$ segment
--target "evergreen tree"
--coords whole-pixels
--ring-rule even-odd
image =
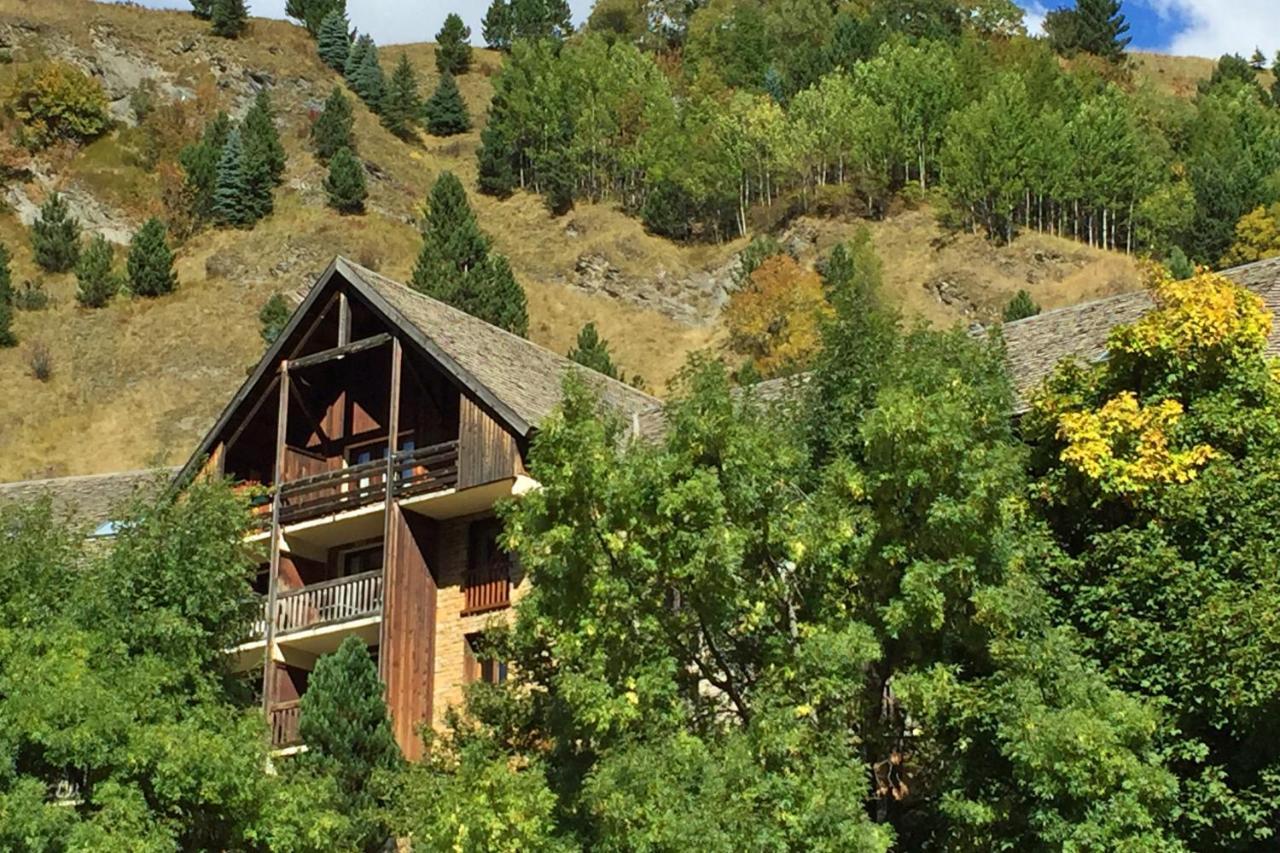
[[[425,105],[425,113],[427,129],[434,136],[448,136],[468,131],[470,127],[470,120],[467,109],[453,75],[446,72],[442,76],[436,89]]]
[[[345,16],[346,12],[346,0],[286,0],[285,11],[286,15],[302,23],[306,28],[312,37],[318,37],[325,20],[332,11],[337,10]]]
[[[371,784],[375,773],[396,768],[403,760],[393,736],[376,664],[364,643],[358,637],[347,637],[334,653],[321,657],[311,674],[300,704],[299,734],[308,749],[298,757],[298,765],[334,780],[356,817],[364,826],[364,849],[380,849],[387,835],[377,818]]]
[[[167,233],[163,222],[153,216],[136,232],[131,242],[127,260],[128,287],[133,294],[146,297],[155,297],[173,292],[177,285],[177,276],[173,268],[174,256],[166,241]]]
[[[1276,56],[1271,66],[1271,70],[1273,77],[1271,89],[1272,102],[1280,108],[1280,51],[1277,51]]]
[[[490,48],[500,50],[509,50],[513,41],[513,25],[510,6],[507,0],[493,0],[482,21],[482,35],[486,43]]]
[[[47,272],[59,273],[71,270],[78,260],[80,248],[80,227],[78,221],[71,214],[64,198],[55,191],[42,206],[38,219],[31,225],[31,241],[36,263]]]
[[[450,13],[446,18],[441,29],[436,35],[435,63],[438,72],[442,74],[455,75],[464,74],[469,70],[471,61],[470,28],[465,25],[461,17],[455,13]]]
[[[371,36],[364,34],[358,36],[349,47],[342,72],[347,83],[354,91],[357,73],[367,54],[374,48]]]
[[[240,132],[232,129],[223,148],[218,166],[213,201],[213,217],[219,225],[238,227],[251,226],[256,218],[256,206],[249,189],[249,178],[246,174]]]
[[[610,354],[607,341],[600,337],[594,323],[589,321],[580,329],[575,347],[568,352],[568,357],[575,362],[612,378],[618,378],[618,372]]]
[[[213,202],[217,179],[217,171],[226,139],[231,129],[231,118],[224,112],[220,112],[205,128],[200,141],[183,149],[178,157],[184,172],[185,189],[189,195],[191,206],[190,214],[195,220],[204,221],[213,217]]]
[[[511,24],[512,40],[521,38],[532,39],[542,38],[563,39],[573,33],[572,12],[566,0],[510,0],[509,13]]]
[[[311,131],[312,144],[319,159],[325,161],[332,157],[339,149],[346,148],[354,150],[353,125],[354,119],[350,102],[339,86],[334,86],[319,117],[313,125]]]
[[[515,164],[517,153],[511,130],[504,119],[503,98],[496,92],[490,107],[489,118],[480,135],[481,144],[477,153],[478,167],[478,184],[482,192],[502,198],[509,196],[517,186],[518,180]]]
[[[269,96],[264,89],[258,93],[240,128],[244,174],[246,183],[247,198],[256,220],[270,213],[273,206],[272,190],[282,177],[285,165],[285,153],[277,132]]]
[[[368,42],[362,54],[351,83],[353,89],[370,110],[377,114],[381,112],[386,92],[386,79],[380,63],[378,52],[371,38],[365,36]]]
[[[1256,72],[1260,72],[1266,69],[1266,58],[1259,46],[1255,48],[1249,63]]]
[[[1002,316],[1003,322],[1013,322],[1038,315],[1041,310],[1040,306],[1036,303],[1029,292],[1024,289],[1020,289],[1003,309]]]
[[[1173,279],[1179,281],[1190,279],[1197,273],[1195,267],[1190,261],[1183,250],[1175,245],[1170,251],[1164,262],[1166,268]]]
[[[527,310],[525,298],[504,257],[491,252],[489,239],[478,226],[461,183],[451,172],[443,172],[433,186],[424,215],[423,232],[424,241],[410,282],[415,289],[514,333],[524,335],[527,331]]]
[[[96,235],[80,256],[76,269],[77,282],[76,299],[81,306],[89,308],[103,308],[119,290],[120,282],[112,268],[114,259],[114,250],[102,235]]]
[[[208,20],[211,16],[213,0],[190,0],[194,17],[204,20]]]
[[[247,27],[248,17],[245,0],[212,0],[211,13],[210,19],[213,33],[226,38],[235,38],[242,34]]]
[[[258,317],[260,324],[260,334],[265,343],[269,345],[274,343],[282,332],[290,317],[290,313],[287,303],[281,294],[273,293],[264,303],[259,313]]]
[[[1078,0],[1075,12],[1075,31],[1079,48],[1114,62],[1119,62],[1132,38],[1125,35],[1129,31],[1129,26],[1120,10],[1120,0]]]
[[[317,51],[323,62],[339,73],[344,73],[347,57],[351,49],[350,26],[344,8],[335,7],[324,18],[317,37]]]
[[[328,175],[324,183],[330,206],[343,213],[356,213],[363,212],[364,202],[368,195],[363,166],[347,147],[338,150],[330,160]]]
[[[423,109],[416,72],[403,51],[388,83],[382,105],[382,119],[387,128],[397,135],[406,136],[411,134],[420,117]]]
[[[8,248],[0,242],[0,348],[13,346],[17,343],[16,336],[12,333],[13,305],[13,294],[10,263],[10,254]]]

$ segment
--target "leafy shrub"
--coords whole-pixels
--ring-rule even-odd
[[[13,306],[24,311],[39,311],[44,310],[50,305],[50,299],[45,289],[42,281],[36,281],[26,280],[20,289],[14,292],[12,299]]]
[[[275,342],[283,330],[289,319],[290,312],[286,302],[280,293],[274,293],[265,302],[259,312],[260,332],[262,339],[269,345]]]
[[[31,344],[27,351],[27,362],[31,375],[40,382],[47,382],[53,375],[53,361],[52,354],[47,345],[40,341],[36,341]]]
[[[8,93],[8,108],[21,125],[20,137],[23,144],[31,150],[39,150],[61,139],[80,143],[93,139],[105,131],[110,123],[107,98],[100,84],[70,64],[56,61],[47,61],[34,64],[19,71]]]

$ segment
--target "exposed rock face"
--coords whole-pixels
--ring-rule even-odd
[[[68,186],[58,190],[65,200],[72,215],[79,221],[83,233],[94,235],[100,234],[111,242],[124,245],[129,244],[137,225],[123,213],[101,202],[85,190],[75,186]],[[29,227],[39,216],[40,206],[28,194],[26,187],[17,184],[7,187],[4,198],[23,225]],[[36,173],[34,177],[36,183],[48,190],[53,189],[53,181],[49,177]]]
[[[978,307],[974,300],[968,295],[963,285],[949,278],[936,278],[924,282],[923,287],[935,297],[940,303],[959,311],[966,317],[974,317],[978,312]]]
[[[651,277],[630,276],[623,273],[600,253],[585,253],[578,258],[568,283],[582,290],[627,302],[657,311],[679,322],[691,325],[702,325],[713,321],[726,301],[733,286],[732,270],[738,265],[736,257],[727,264],[679,278],[660,267]]]

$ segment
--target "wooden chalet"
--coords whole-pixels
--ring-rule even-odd
[[[574,370],[589,378],[609,405],[629,417],[654,408],[659,401],[632,388],[340,258],[325,271],[178,475],[180,480],[203,471],[232,479],[247,492],[260,525],[249,539],[262,543],[265,555],[256,583],[264,606],[251,638],[232,652],[243,669],[265,664],[262,698],[277,748],[297,746],[299,702],[316,661],[351,635],[365,641],[378,663],[397,740],[411,759],[421,752],[420,726],[437,722],[468,680],[505,678],[505,668],[477,661],[471,651],[478,634],[521,593],[523,577],[498,546],[494,503],[537,486],[524,468],[530,437],[538,422],[559,403],[564,372]]]

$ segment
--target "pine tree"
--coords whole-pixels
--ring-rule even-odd
[[[363,212],[365,200],[368,194],[363,166],[347,147],[338,150],[330,160],[328,175],[324,183],[330,206],[343,213],[356,213]]]
[[[1040,306],[1036,303],[1029,292],[1024,289],[1020,289],[1005,307],[1002,313],[1002,319],[1006,322],[1013,322],[1038,315],[1041,310]]]
[[[491,252],[489,239],[479,228],[460,181],[451,172],[443,172],[432,187],[424,217],[423,244],[411,280],[413,288],[516,334],[524,335],[527,331],[527,306],[523,291],[515,280],[505,257]]]
[[[339,87],[335,86],[329,96],[321,113],[312,127],[311,132],[312,143],[317,157],[322,161],[328,161],[339,149],[346,148],[354,150],[353,127],[354,120],[350,101]]]
[[[511,9],[507,0],[493,0],[482,21],[482,35],[486,43],[490,48],[500,50],[509,50],[513,40]]]
[[[336,9],[345,15],[346,11],[346,0],[286,0],[285,9],[286,15],[302,23],[306,28],[311,36],[318,38],[323,23],[332,10]]]
[[[57,273],[71,270],[75,265],[79,256],[80,225],[71,213],[64,198],[55,192],[42,205],[39,217],[31,226],[31,241],[36,263],[47,272]]]
[[[515,167],[516,149],[509,126],[505,120],[499,96],[495,96],[490,108],[489,118],[480,135],[481,144],[477,154],[479,187],[482,192],[502,198],[509,196],[516,188],[518,181]]]
[[[8,248],[0,242],[0,348],[16,346],[17,340],[12,330],[13,308],[13,295],[10,265],[10,254]]]
[[[370,783],[377,771],[395,769],[403,759],[393,736],[376,664],[364,643],[358,637],[347,637],[333,654],[321,656],[309,678],[307,689],[300,701],[299,735],[308,749],[298,757],[299,764],[333,779],[354,814],[367,820],[374,804]],[[379,837],[375,822],[367,831],[370,836],[364,849],[379,849],[386,833]]]
[[[455,13],[450,13],[446,18],[441,29],[436,35],[435,63],[438,73],[453,75],[465,74],[469,70],[471,62],[470,28],[465,25],[461,17]]]
[[[425,117],[428,131],[435,136],[448,136],[468,131],[470,127],[470,118],[455,79],[451,74],[445,73],[440,79],[438,86],[425,106]]]
[[[225,226],[242,227],[252,225],[255,220],[255,204],[250,194],[248,178],[245,171],[242,145],[239,130],[233,130],[227,138],[218,166],[213,201],[213,217],[218,224]]]
[[[145,297],[155,297],[173,292],[177,285],[177,276],[173,268],[174,256],[166,241],[166,228],[159,218],[151,217],[135,234],[131,242],[127,260],[128,287],[133,294]]]
[[[380,63],[378,51],[370,38],[367,46],[361,57],[359,65],[355,70],[351,84],[353,89],[370,110],[380,114],[386,91],[386,79]]]
[[[220,112],[206,127],[200,141],[183,149],[178,157],[183,169],[185,187],[190,199],[191,206],[190,215],[198,221],[205,221],[213,217],[213,202],[217,179],[217,171],[226,139],[231,129],[231,120],[225,112]]]
[[[269,345],[275,342],[287,324],[290,316],[290,312],[287,303],[281,294],[275,292],[265,302],[259,312],[260,334],[265,343]]]
[[[394,133],[401,136],[409,136],[418,122],[423,109],[416,73],[409,61],[406,54],[402,52],[396,67],[388,83],[382,105],[382,119],[385,126]]]
[[[343,8],[334,8],[327,14],[322,23],[317,38],[317,51],[323,62],[339,73],[344,73],[347,57],[351,49],[350,24]]]
[[[1132,38],[1126,36],[1129,26],[1120,10],[1120,0],[1078,0],[1075,15],[1076,36],[1081,49],[1115,62],[1123,58],[1124,52]]]
[[[1251,65],[1255,71],[1260,72],[1264,70],[1266,66],[1266,58],[1260,48],[1255,46],[1255,50],[1250,60]]]
[[[348,86],[354,90],[356,75],[365,57],[369,51],[374,49],[372,38],[366,34],[357,37],[349,48],[346,60],[343,67],[343,74]]]
[[[618,372],[610,354],[607,341],[600,337],[594,322],[587,322],[578,333],[576,346],[568,352],[568,358],[582,365],[612,378],[618,378]]]
[[[269,96],[265,90],[260,90],[241,125],[242,160],[248,201],[255,220],[263,217],[270,213],[273,207],[272,191],[282,177],[285,165],[285,153],[274,124],[274,115]]]
[[[89,308],[103,308],[118,291],[120,286],[119,279],[113,270],[114,252],[112,247],[102,235],[96,235],[82,253],[76,267],[77,284],[76,299],[81,306]]]
[[[192,13],[197,19],[207,20],[211,17],[213,0],[190,0],[192,7]]]
[[[210,19],[213,33],[226,38],[237,38],[247,28],[248,16],[244,0],[212,0],[211,13]]]

